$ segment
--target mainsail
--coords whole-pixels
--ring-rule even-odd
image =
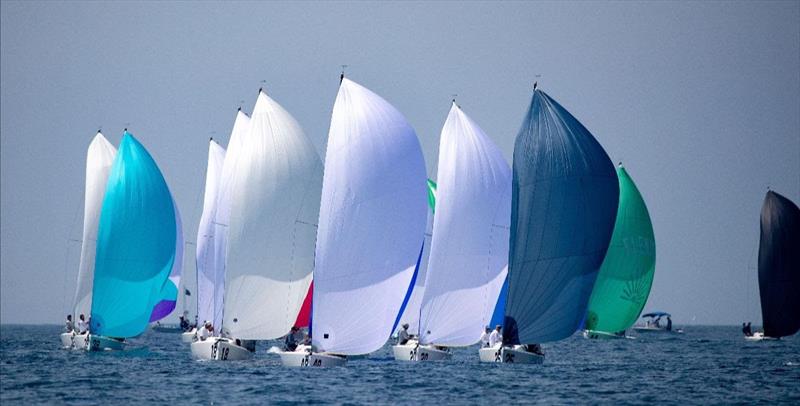
[[[419,264],[415,271],[416,275],[413,279],[413,286],[409,286],[410,293],[404,307],[401,308],[402,313],[393,327],[393,330],[397,330],[397,327],[405,324],[409,324],[409,331],[415,332],[419,330],[419,318],[424,291],[430,252],[434,216],[436,199],[436,191],[437,185],[433,180],[427,179],[427,193],[428,209],[424,240],[422,248],[422,252]]]
[[[425,201],[419,197],[425,194],[425,163],[416,134],[401,113],[378,95],[344,77],[334,104],[328,141],[316,246],[312,326],[313,334],[312,344],[320,351],[348,355],[365,354],[381,348],[388,338],[412,277],[423,241],[426,211]]]
[[[203,208],[199,224],[196,241],[197,299],[197,317],[200,322],[211,321],[214,326],[221,326],[222,318],[223,289],[217,289],[218,282],[224,285],[224,257],[216,255],[217,251],[215,246],[217,226],[214,222],[220,188],[222,169],[225,159],[225,150],[212,139],[209,143],[208,159],[204,193]]]
[[[234,337],[245,339],[273,339],[285,335],[294,323],[311,281],[314,259],[316,223],[319,210],[322,175],[322,165],[316,150],[295,119],[276,102],[260,90],[247,133],[237,151],[230,145],[223,171],[224,182],[231,183],[222,193],[230,204],[228,246],[226,254],[225,285],[223,327]],[[235,158],[229,173],[227,158]]]
[[[764,333],[765,336],[778,338],[795,334],[800,328],[800,256],[800,209],[789,199],[773,191],[768,191],[762,207],[760,225],[760,239],[758,263],[758,275]]]
[[[505,279],[508,256],[509,226],[511,203],[511,169],[494,143],[454,102],[441,133],[437,181],[440,200],[435,214],[430,258],[422,303],[420,337],[420,343],[453,346],[467,346],[478,342],[484,327],[490,320],[502,285]]]
[[[154,307],[164,297],[162,291],[174,266],[177,236],[176,211],[172,197],[165,181],[153,158],[131,134],[125,131],[109,176],[99,221],[91,316],[91,330],[94,334],[116,337],[133,337],[143,332],[147,326]]]
[[[529,109],[515,142],[513,161],[513,179],[509,263],[509,281],[504,323],[504,344],[537,343],[560,340],[569,336],[577,330],[585,314],[588,300],[612,234],[618,204],[619,188],[613,164],[601,146],[587,129],[558,103],[540,90],[535,89]]]
[[[236,116],[228,142],[228,146],[221,172],[215,205],[214,215],[211,221],[213,228],[213,246],[208,248],[215,250],[212,255],[214,262],[214,279],[207,282],[213,283],[213,290],[207,293],[213,295],[213,299],[207,296],[208,300],[214,300],[213,313],[205,318],[198,317],[198,322],[211,321],[217,332],[221,330],[224,310],[225,275],[231,207],[230,190],[236,177],[236,173],[240,170],[238,164],[240,157],[244,155],[244,146],[247,141],[250,125],[250,117],[239,109]],[[198,302],[202,299],[198,298]]]
[[[91,310],[92,286],[94,272],[98,225],[101,209],[109,174],[117,151],[110,142],[98,131],[89,146],[87,152],[83,233],[81,253],[74,304],[74,319],[77,320],[78,315],[83,314],[88,316]]]
[[[656,250],[652,225],[646,205],[638,189],[624,168],[621,164],[616,171],[619,181],[619,202],[615,224],[608,250],[597,277],[588,306],[585,329],[613,333],[626,330],[636,322],[648,298],[655,270]]]

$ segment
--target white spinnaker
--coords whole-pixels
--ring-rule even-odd
[[[317,238],[312,322],[313,344],[319,351],[350,355],[365,354],[381,348],[388,338],[408,288],[423,242],[426,214],[426,174],[424,158],[416,134],[399,111],[373,92],[345,78],[341,83],[333,109],[328,142]]]
[[[484,328],[489,322],[507,271],[511,198],[511,169],[499,149],[491,140],[454,102],[441,133],[437,180],[437,197],[430,258],[422,303],[420,338],[421,343],[451,346],[468,346],[477,342]]]
[[[233,171],[222,173],[231,186],[225,190],[230,206],[223,326],[234,337],[245,339],[273,339],[285,335],[294,323],[311,281],[314,264],[314,249],[322,179],[322,165],[316,150],[295,119],[277,103],[260,91],[247,134],[236,152]],[[230,145],[228,158],[235,152]]]
[[[116,154],[116,149],[99,131],[90,143],[87,153],[85,194],[84,220],[81,255],[77,281],[77,285],[74,302],[75,306],[73,320],[77,320],[79,315],[84,314],[88,319],[91,309],[91,301],[96,250],[97,235],[99,218],[109,174]]]
[[[225,158],[225,149],[214,141],[210,139],[204,196],[203,209],[196,238],[197,298],[197,317],[200,322],[208,320],[215,326],[221,326],[222,318],[222,290],[216,290],[217,275],[224,272],[224,258],[218,258],[215,246],[216,232],[215,218],[223,166]]]

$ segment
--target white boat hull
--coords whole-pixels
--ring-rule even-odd
[[[452,358],[452,353],[449,351],[436,348],[430,345],[419,345],[415,343],[414,344],[396,345],[392,347],[395,360],[402,361],[435,361],[448,360]]]
[[[186,343],[191,343],[195,340],[196,334],[197,329],[191,329],[193,330],[187,332],[183,332],[181,335],[181,342]]]
[[[81,335],[75,334],[72,339],[72,343],[73,347],[71,348],[78,350],[85,350],[87,346],[87,339],[89,335],[85,334]]]
[[[335,355],[324,353],[312,353],[302,349],[299,351],[289,352],[283,351],[278,353],[281,359],[282,366],[293,367],[330,367],[343,366],[347,363],[347,358],[343,356]]]
[[[74,349],[73,338],[75,336],[74,333],[70,332],[70,333],[65,332],[60,334],[60,339],[62,347],[62,348],[67,349]]]
[[[619,335],[611,333],[599,331],[591,330],[583,330],[583,337],[589,339],[634,339],[634,337],[623,335]]]
[[[518,349],[509,347],[502,347],[498,348],[483,348],[479,349],[480,362],[512,363],[521,364],[539,364],[543,363],[545,357],[544,355],[528,352],[522,349]]]
[[[751,336],[744,336],[745,340],[752,341],[772,341],[779,340],[779,338],[764,336],[763,332],[756,332]]]
[[[88,351],[120,351],[124,350],[125,342],[109,337],[97,335],[89,334],[85,339],[86,343],[84,348]]]
[[[191,343],[190,347],[191,353],[193,358],[199,360],[216,360],[223,361],[248,360],[252,358],[254,353],[243,347],[236,344],[234,340],[228,338],[212,337],[202,341],[198,340]]]

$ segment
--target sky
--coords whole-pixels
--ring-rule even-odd
[[[529,103],[534,79],[593,133],[615,162],[622,161],[648,204],[655,234],[658,257],[654,282],[646,309],[671,311],[677,324],[736,324],[746,320],[761,323],[756,270],[760,207],[768,187],[800,203],[800,2],[406,2],[402,3],[208,2],[44,2],[3,0],[0,9],[0,323],[59,323],[72,305],[81,239],[86,150],[98,127],[117,146],[126,126],[155,157],[181,209],[186,240],[194,241],[200,216],[209,136],[226,145],[238,106],[250,113],[260,86],[297,118],[323,158],[330,117],[343,64],[348,77],[378,93],[399,109],[418,132],[430,178],[436,178],[439,135],[454,94],[462,108],[499,145],[510,165],[515,138]],[[184,272],[195,272],[190,255]]]

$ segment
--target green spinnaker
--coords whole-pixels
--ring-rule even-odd
[[[437,185],[433,180],[429,179],[427,179],[428,193],[428,201],[429,207],[433,213],[435,211],[435,207],[436,193]]]
[[[649,214],[644,201],[636,186],[624,168],[620,165],[617,170],[620,192],[619,205],[614,229],[608,250],[600,269],[588,306],[585,329],[613,333],[623,331],[631,327],[637,320],[648,298],[654,274],[656,253],[653,229]]]

